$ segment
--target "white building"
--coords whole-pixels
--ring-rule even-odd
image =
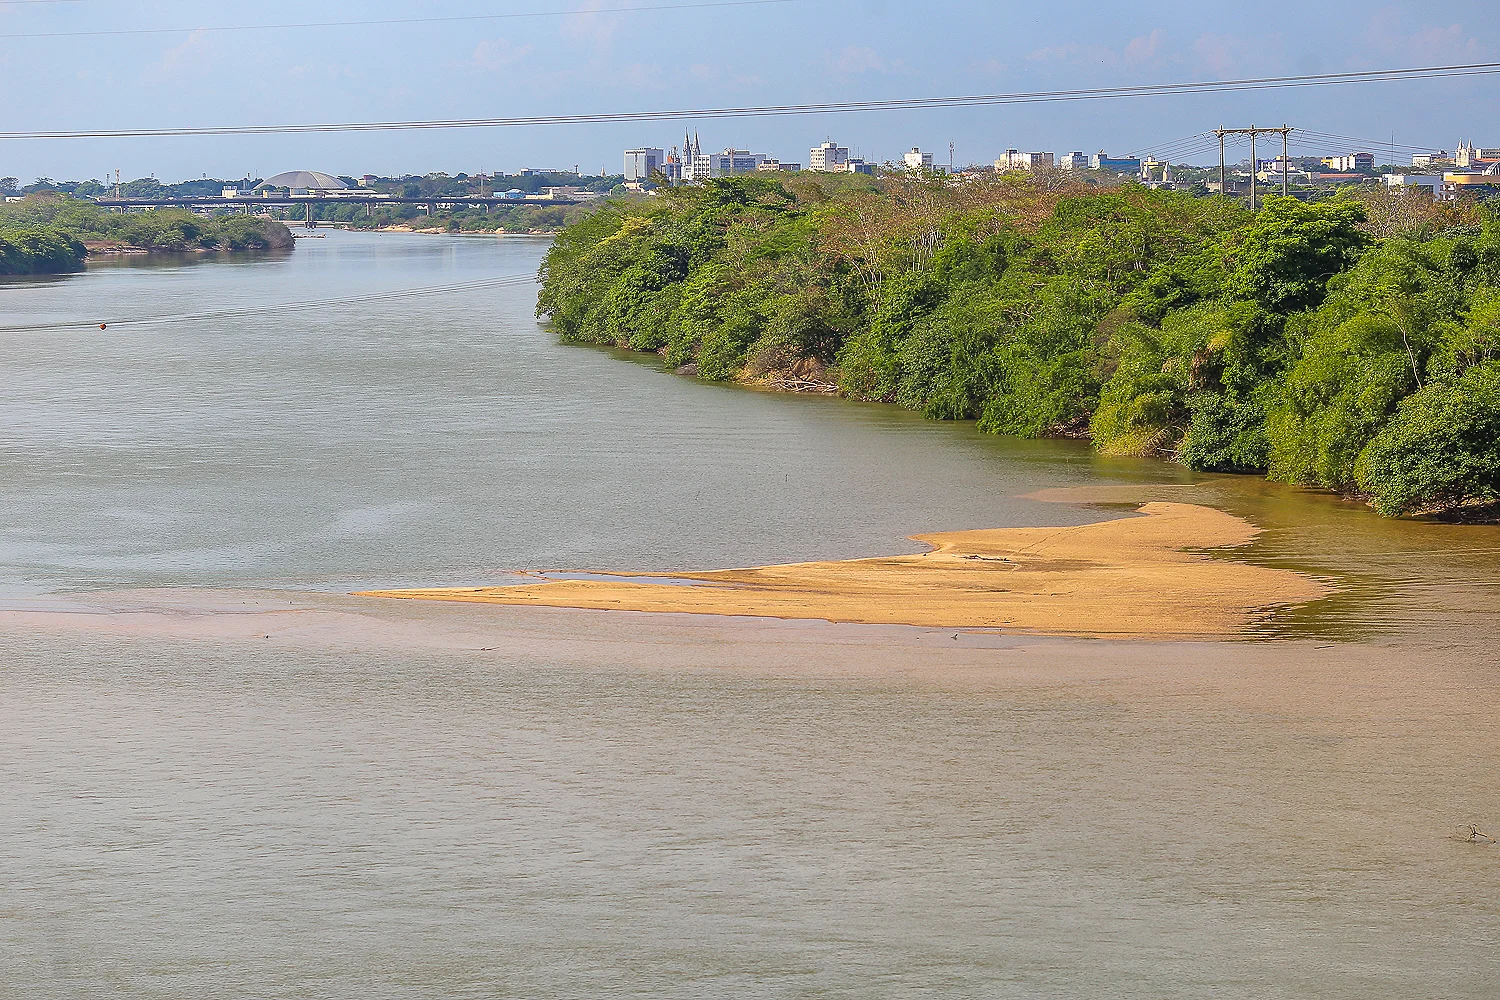
[[[761,172],[799,172],[802,168],[802,164],[793,162],[784,162],[774,159],[768,159],[758,165],[757,170]]]
[[[1033,170],[1054,167],[1055,154],[1051,152],[1024,152],[1013,149],[1007,149],[1003,155],[995,160],[994,169],[998,172],[1004,172],[1016,170]]]
[[[664,150],[659,148],[643,147],[624,151],[624,178],[626,182],[634,182],[649,181],[653,176],[662,172],[666,159]]]
[[[846,172],[849,160],[849,148],[841,147],[831,141],[826,141],[820,145],[810,150],[808,165],[809,171],[824,172]]]
[[[1442,193],[1445,178],[1441,175],[1388,174],[1383,177],[1389,189],[1416,190],[1427,189],[1435,198]]]
[[[1084,170],[1090,168],[1090,158],[1085,154],[1079,151],[1074,151],[1064,154],[1056,160],[1056,167],[1067,170]]]
[[[931,171],[933,167],[933,153],[925,152],[914,146],[910,151],[903,155],[903,161],[907,169],[915,171]]]
[[[1367,152],[1359,152],[1340,156],[1324,157],[1321,161],[1322,165],[1334,171],[1347,173],[1372,170],[1374,166],[1374,154]]]
[[[1471,141],[1460,142],[1455,155],[1455,165],[1461,168],[1469,168],[1486,166],[1491,162],[1500,161],[1500,148],[1483,148],[1475,147]]]
[[[1440,150],[1435,152],[1414,154],[1411,158],[1411,167],[1424,167],[1453,165],[1453,157],[1445,151]]]

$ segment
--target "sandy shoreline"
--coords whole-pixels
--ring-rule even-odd
[[[630,579],[557,580],[517,586],[364,591],[355,596],[510,605],[827,620],[831,622],[966,628],[995,627],[1043,634],[1160,637],[1222,636],[1242,633],[1270,610],[1316,600],[1331,592],[1327,585],[1305,574],[1252,565],[1196,550],[1227,549],[1250,542],[1261,530],[1239,517],[1195,504],[1155,502],[1140,506],[1142,516],[1071,527],[993,529],[912,536],[934,548],[922,554],[698,572],[630,574]],[[648,577],[664,582],[636,582]]]

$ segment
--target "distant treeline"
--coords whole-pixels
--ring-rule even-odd
[[[186,210],[160,210],[145,212],[113,212],[74,198],[30,197],[23,201],[0,205],[0,274],[61,273],[80,269],[88,252],[86,244],[158,252],[201,250],[242,251],[284,249],[294,246],[291,234],[281,222],[257,217],[232,214],[201,216]]]
[[[1311,204],[1273,197],[1257,215],[1234,201],[1128,186],[1100,190],[1064,180],[1010,175],[965,181],[937,176],[890,176],[861,187],[808,175],[790,180],[731,178],[607,206],[578,220],[558,237],[542,268],[539,307],[565,339],[654,351],[708,379],[743,379],[803,387],[825,383],[848,397],[894,402],[937,419],[975,419],[985,431],[1026,436],[1087,436],[1104,453],[1170,457],[1195,469],[1269,474],[1272,479],[1368,497],[1383,513],[1430,512],[1500,502],[1500,220],[1485,206],[1448,204],[1378,191]]]
[[[329,202],[313,205],[314,220],[344,223],[355,229],[380,229],[404,226],[416,230],[441,230],[447,232],[555,232],[576,221],[592,209],[587,205],[543,206],[519,204],[512,206],[496,206],[487,211],[482,207],[465,206],[435,210],[428,214],[424,206],[412,204],[368,205]],[[286,212],[292,224],[305,217],[305,208],[298,206]]]
[[[534,194],[547,186],[576,186],[592,192],[607,193],[623,182],[623,175],[584,175],[550,172],[509,175],[475,175],[434,172],[423,176],[375,177],[368,189],[408,197],[443,197],[518,190]],[[217,197],[227,185],[250,191],[261,179],[228,180],[204,178],[168,183],[149,177],[125,181],[118,186],[119,195],[132,199],[151,199],[197,197]],[[117,187],[106,180],[58,180],[42,177],[23,187],[15,177],[0,177],[0,195],[61,194],[81,198],[107,197],[115,193]],[[359,187],[362,179],[341,175],[341,180],[351,188]]]

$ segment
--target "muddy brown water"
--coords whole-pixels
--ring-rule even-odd
[[[1099,459],[1077,443],[1007,441],[880,407],[706,385],[598,350],[560,346],[532,317],[533,274],[545,246],[539,241],[334,233],[285,257],[115,261],[72,277],[0,286],[0,821],[0,995],[20,997],[971,996],[1020,997],[1492,997],[1500,971],[1500,849],[1454,839],[1469,826],[1500,828],[1499,529],[1381,520],[1359,506],[1242,477],[1195,476],[1159,463]],[[1209,503],[1266,527],[1247,557],[1322,575],[1340,588],[1331,599],[1270,617],[1241,642],[1139,643],[723,618],[373,603],[344,596],[355,588],[493,583],[517,571],[664,571],[915,551],[915,532],[1094,521],[1150,497]]]

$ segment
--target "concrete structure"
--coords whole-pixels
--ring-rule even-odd
[[[784,162],[774,159],[768,159],[758,165],[757,170],[761,172],[799,172],[802,168],[802,164],[793,162]]]
[[[1453,156],[1442,150],[1431,153],[1414,154],[1411,158],[1411,166],[1416,167],[1449,166],[1454,164]]]
[[[914,147],[908,152],[903,155],[903,161],[907,169],[917,171],[931,171],[934,165],[932,153],[921,151],[918,147]]]
[[[765,154],[755,153],[730,147],[719,153],[708,154],[708,176],[717,178],[756,172],[761,164],[771,158]]]
[[[1455,153],[1454,162],[1457,167],[1467,169],[1481,168],[1486,167],[1491,163],[1500,162],[1500,148],[1485,148],[1475,147],[1471,141],[1464,141],[1459,144]]]
[[[626,182],[637,182],[648,181],[654,176],[662,172],[666,159],[665,151],[659,148],[643,147],[624,151],[624,178]]]
[[[1476,170],[1457,172],[1448,172],[1443,175],[1445,196],[1454,197],[1464,192],[1494,191],[1500,188],[1500,159],[1496,159],[1483,170]]]
[[[691,134],[685,133],[681,155],[679,172],[681,182],[688,183],[707,179],[709,175],[709,161],[707,155],[702,153],[700,144],[696,133]]]
[[[281,173],[268,178],[255,188],[262,191],[286,189],[295,194],[326,194],[330,192],[348,190],[348,185],[337,177],[316,171],[296,170]]]
[[[1007,149],[994,163],[994,169],[998,172],[1004,172],[1014,170],[1031,170],[1054,167],[1055,154],[1051,152],[1022,152],[1015,149]]]
[[[819,172],[846,172],[849,160],[849,148],[841,147],[831,141],[826,141],[820,145],[811,149],[808,162],[808,170]]]
[[[862,158],[851,158],[846,161],[843,169],[848,172],[869,175],[873,176],[876,171],[876,165],[867,163]]]
[[[1154,187],[1161,186],[1170,186],[1173,182],[1169,161],[1160,161],[1153,157],[1148,157],[1142,161],[1139,176],[1142,182]]]
[[[1323,157],[1320,164],[1336,172],[1360,172],[1374,170],[1374,154],[1367,152],[1359,152],[1340,156]]]
[[[1057,167],[1067,170],[1082,170],[1090,168],[1090,158],[1080,151],[1074,151],[1062,155],[1056,162]]]
[[[1388,188],[1415,191],[1425,191],[1435,197],[1439,196],[1442,192],[1445,178],[1441,175],[1393,174],[1386,174],[1383,178]]]
[[[1141,159],[1134,157],[1109,157],[1104,150],[1101,150],[1090,158],[1090,168],[1095,169],[1113,171],[1113,172],[1139,174],[1141,167]]]

